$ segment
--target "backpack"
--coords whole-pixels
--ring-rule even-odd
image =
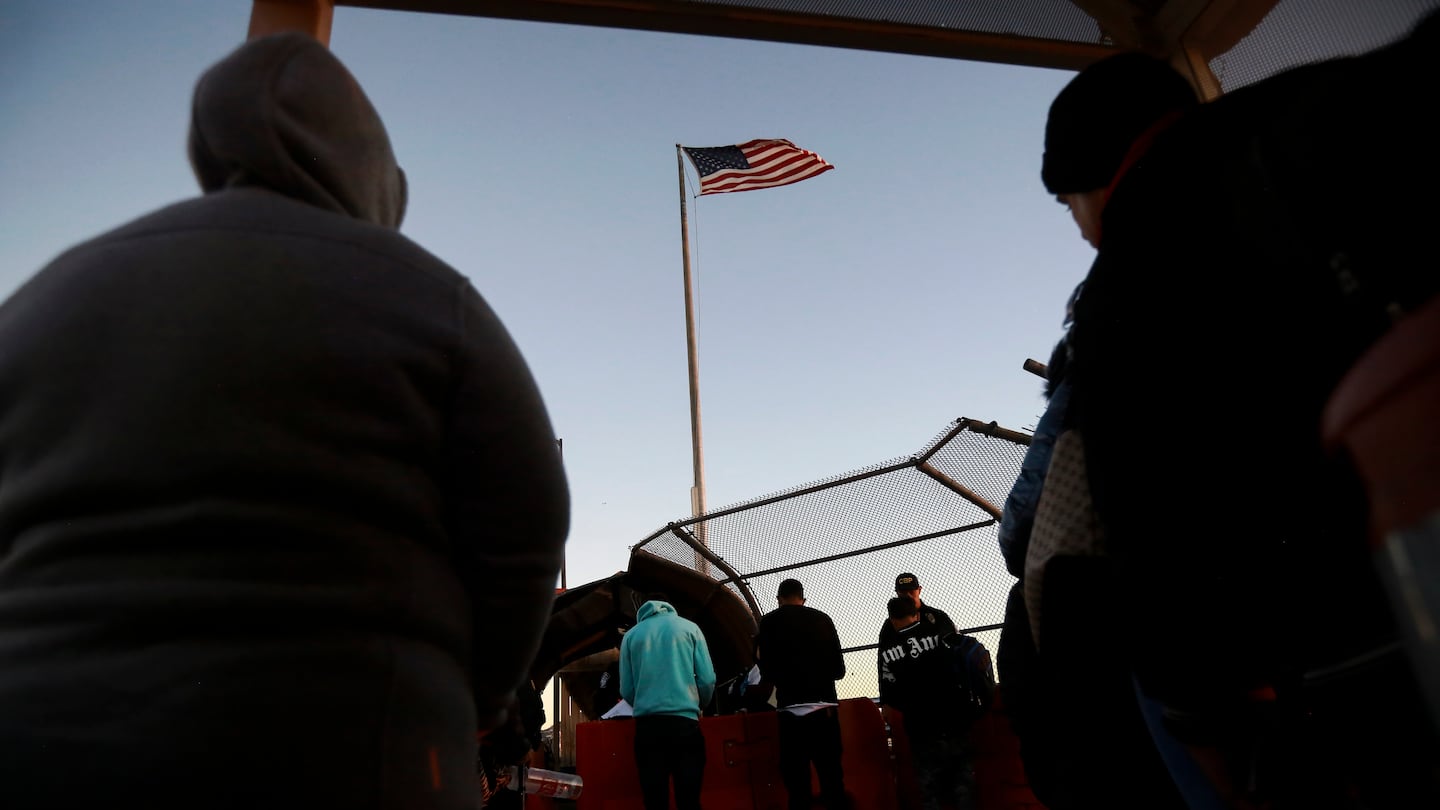
[[[944,642],[946,647],[952,676],[961,694],[967,717],[972,720],[978,718],[989,710],[993,703],[996,684],[991,654],[983,644],[972,636],[957,633],[946,638]]]

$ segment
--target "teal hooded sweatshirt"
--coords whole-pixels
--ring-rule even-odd
[[[620,692],[637,717],[660,715],[683,716],[698,720],[703,706],[709,704],[715,685],[715,672],[703,634],[696,624],[679,616],[671,604],[653,599],[639,608],[637,624],[624,635],[621,646],[620,667]]]

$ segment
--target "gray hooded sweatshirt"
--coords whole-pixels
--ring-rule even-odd
[[[349,72],[317,41],[290,33],[251,41],[204,74],[196,89],[189,151],[204,196],[165,208],[65,252],[0,306],[0,807],[475,808],[476,733],[499,723],[537,648],[548,615],[568,522],[568,496],[553,431],[528,368],[501,323],[463,276],[398,233],[406,187],[380,119]]]

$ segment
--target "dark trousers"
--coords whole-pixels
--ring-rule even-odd
[[[847,806],[841,763],[842,744],[837,709],[829,708],[798,716],[783,711],[779,713],[780,770],[787,793],[789,810],[808,810],[811,806],[811,784],[810,767],[813,762],[820,783],[822,800],[827,810],[839,810]]]
[[[669,810],[670,783],[673,778],[676,810],[700,810],[700,797],[706,756],[704,739],[696,720],[678,716],[655,715],[636,718],[634,750],[645,810]]]
[[[964,736],[957,734],[934,737],[910,738],[913,767],[922,797],[924,810],[939,810],[943,807],[952,807],[956,810],[976,810],[974,772],[968,743]]]

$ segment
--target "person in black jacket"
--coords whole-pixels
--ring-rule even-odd
[[[567,488],[554,435],[535,382],[507,331],[467,278],[399,233],[407,189],[380,118],[351,74],[322,44],[300,34],[278,34],[246,43],[201,76],[194,93],[189,155],[204,195],[161,209],[63,253],[0,306],[0,769],[0,806],[12,810],[120,805],[153,808],[353,807],[458,810],[477,805],[477,734],[503,724],[536,651],[550,610],[568,524]]]
[[[957,632],[957,627],[945,611],[923,602],[921,595],[923,588],[917,576],[912,573],[906,572],[896,576],[894,590],[896,596],[910,600],[918,611],[921,621],[935,628],[943,638]],[[883,646],[894,641],[897,632],[888,620],[882,624],[880,631],[880,644]]]
[[[1167,808],[1186,806],[1142,716],[1126,648],[1098,653],[1096,628],[1125,623],[1125,611],[1136,607],[1119,599],[1107,557],[1064,553],[1030,556],[1031,534],[1042,506],[1052,508],[1067,501],[1064,483],[1056,494],[1045,489],[1053,452],[1068,424],[1070,331],[1086,291],[1081,283],[1067,302],[1064,323],[1066,331],[1051,354],[1045,388],[1047,405],[1005,504],[997,536],[1008,570],[1019,578],[1008,600],[997,662],[1006,712],[1019,739],[1021,756],[1032,791],[1054,810],[1104,805]],[[1134,145],[1147,143],[1200,103],[1192,86],[1168,63],[1141,53],[1122,53],[1097,62],[1075,76],[1052,102],[1048,118],[1041,176],[1047,191],[1070,210],[1081,238],[1098,247],[1112,177],[1125,165]],[[1038,605],[1042,598],[1051,610],[1031,613],[1026,601]],[[1043,651],[1031,629],[1045,626]]]
[[[1434,733],[1419,726],[1421,697],[1366,545],[1366,502],[1342,461],[1329,455],[1320,440],[1321,414],[1338,381],[1391,321],[1435,295],[1433,224],[1440,212],[1432,193],[1440,179],[1435,118],[1414,99],[1432,97],[1440,69],[1440,15],[1433,13],[1407,37],[1374,52],[1295,67],[1199,106],[1150,139],[1127,146],[1128,158],[1100,180],[1109,195],[1097,224],[1099,252],[1075,311],[1067,425],[1082,437],[1086,474],[1127,611],[1122,645],[1159,727],[1194,755],[1221,796],[1232,803],[1280,808],[1440,806],[1440,761]],[[1091,103],[1054,118],[1056,137],[1086,143],[1097,115]],[[1135,433],[1143,425],[1160,425],[1153,442]],[[1218,419],[1242,442],[1222,440]]]
[[[914,600],[899,595],[887,602],[888,623],[893,632],[887,640],[882,640],[878,650],[880,704],[900,710],[905,733],[910,745],[913,765],[926,810],[938,810],[950,803],[956,810],[974,810],[974,775],[968,741],[972,720],[967,699],[953,671],[945,639],[949,636],[937,623],[924,621]]]
[[[805,810],[811,807],[811,763],[819,780],[825,808],[849,808],[841,767],[842,750],[835,683],[847,673],[837,632],[829,615],[805,605],[803,584],[793,578],[781,581],[777,593],[778,608],[760,619],[756,653],[763,679],[775,684],[780,737],[780,766],[791,810]]]

